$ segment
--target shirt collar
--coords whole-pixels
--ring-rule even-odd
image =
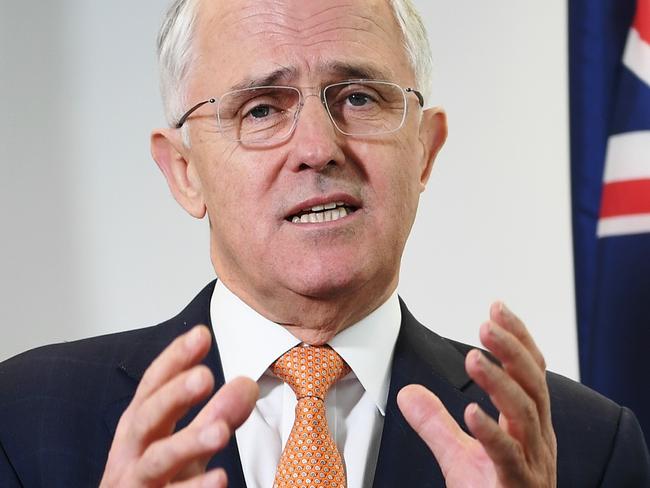
[[[248,376],[257,382],[273,362],[286,351],[301,343],[288,330],[264,317],[250,307],[218,280],[213,293],[210,306],[211,320],[219,350],[225,380],[229,381],[238,376]],[[380,412],[384,416],[389,386],[393,351],[401,323],[401,312],[396,290],[383,304],[360,321],[337,334],[329,344],[348,364],[366,391],[375,402]]]
[[[265,318],[249,306],[227,288],[221,281],[217,280],[212,297],[210,310],[212,325],[217,343],[226,382],[238,376],[245,376],[258,381],[267,369],[278,357],[291,348],[301,342],[283,327]]]
[[[385,410],[390,382],[390,376],[393,352],[401,324],[401,313],[397,290],[383,304],[360,321],[337,334],[328,344],[346,361],[361,383],[364,388],[373,399],[382,415],[385,415]]]

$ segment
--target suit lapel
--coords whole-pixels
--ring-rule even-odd
[[[486,395],[481,392],[466,374],[464,367],[464,354],[446,340],[419,324],[400,299],[402,322],[394,352],[390,386],[380,448],[375,475],[374,488],[386,488],[399,486],[420,487],[445,487],[445,482],[439,467],[428,447],[408,424],[400,412],[396,401],[397,393],[407,384],[421,384],[436,394],[462,428],[466,430],[463,418],[464,409],[470,402],[477,402],[489,413],[497,415]]]
[[[206,324],[213,334],[210,315],[210,301],[214,288],[215,280],[200,292],[197,296],[179,315],[164,323],[138,332],[140,336],[134,337],[133,346],[125,354],[118,367],[120,373],[131,380],[129,387],[119,395],[119,399],[108,406],[105,416],[106,424],[113,438],[118,421],[124,410],[129,404],[137,386],[147,368],[151,363],[174,338],[186,332],[197,324]],[[233,436],[226,448],[215,455],[208,464],[208,468],[223,467],[228,475],[228,488],[246,488],[236,440]],[[211,371],[215,380],[215,392],[225,383],[219,352],[213,335],[212,340],[212,347],[203,362]],[[177,424],[176,430],[180,430],[189,424],[207,401],[192,408]]]

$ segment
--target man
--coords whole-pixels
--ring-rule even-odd
[[[0,368],[0,478],[3,486],[279,486],[598,486],[647,486],[650,482],[648,452],[633,414],[583,387],[545,371],[544,360],[521,321],[499,302],[493,305],[480,337],[492,356],[441,338],[419,325],[395,293],[402,252],[433,162],[446,137],[446,117],[439,108],[424,109],[428,56],[422,24],[408,2],[381,0],[322,0],[318,2],[255,0],[178,0],[163,25],[160,44],[163,94],[171,127],[152,133],[152,152],[176,200],[195,218],[210,218],[211,257],[219,281],[208,285],[180,315],[156,327],[35,350],[7,361]]]

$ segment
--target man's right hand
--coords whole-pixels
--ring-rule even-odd
[[[170,485],[176,487],[225,487],[227,483],[225,470],[218,469],[206,472],[207,463],[214,454],[226,446],[233,431],[248,418],[258,397],[258,385],[249,378],[237,378],[220,388],[188,426],[174,434],[175,423],[194,405],[205,399],[213,391],[214,377],[207,367],[199,364],[210,349],[211,336],[206,326],[196,326],[190,331],[174,340],[152,363],[146,371],[131,402],[120,418],[100,486],[102,488],[125,487],[148,487]]]

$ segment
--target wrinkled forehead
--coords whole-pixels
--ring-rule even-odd
[[[345,78],[365,78],[384,79],[405,83],[413,81],[413,76],[403,44],[402,33],[387,0],[203,0],[199,7],[193,48],[195,56],[191,75],[190,90],[227,90],[250,84],[259,84],[260,80],[276,83],[289,83],[310,85]]]

